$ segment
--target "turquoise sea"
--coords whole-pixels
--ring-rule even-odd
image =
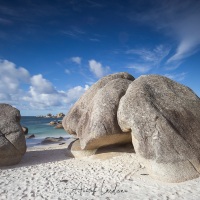
[[[56,120],[57,121],[63,120],[60,118],[47,118],[31,116],[22,116],[21,119],[20,124],[28,128],[28,135],[34,134],[35,136],[35,138],[30,139],[26,139],[27,145],[28,146],[33,146],[41,143],[42,140],[47,137],[59,137],[68,138],[71,136],[63,129],[55,129],[54,126],[49,125],[49,122]]]

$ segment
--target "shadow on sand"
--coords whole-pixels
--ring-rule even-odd
[[[66,148],[61,148],[63,149],[52,149],[44,150],[40,149],[35,151],[30,151],[26,152],[22,159],[18,164],[10,166],[2,167],[0,169],[10,169],[17,168],[25,166],[29,166],[41,164],[45,164],[46,163],[59,161],[71,159],[71,158],[66,156]]]

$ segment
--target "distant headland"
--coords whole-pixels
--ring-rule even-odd
[[[62,118],[66,115],[63,113],[59,113],[55,115],[54,115],[50,113],[46,114],[48,115],[39,115],[35,117],[49,118]]]

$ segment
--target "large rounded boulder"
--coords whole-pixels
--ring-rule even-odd
[[[194,94],[192,90],[165,77],[154,75],[149,75],[147,76],[141,76],[130,84],[125,95],[121,98],[117,115],[120,128],[125,132],[131,132],[133,145],[136,153],[151,175],[157,179],[170,182],[180,182],[199,177],[200,173],[200,98]]]
[[[7,104],[0,104],[0,166],[4,166],[11,165],[19,163],[22,157],[26,151],[26,143],[24,134],[22,128],[20,124],[20,111],[15,108]]]
[[[129,85],[132,81],[124,79],[114,79],[107,84],[97,92],[95,96],[90,103],[90,104],[82,115],[77,126],[77,135],[80,140],[81,147],[84,149],[95,149],[104,146],[110,145],[112,144],[127,143],[131,141],[131,134],[122,132],[122,131],[118,124],[117,117],[117,111],[120,99],[125,93]]]
[[[117,73],[104,77],[88,89],[85,93],[75,104],[64,118],[63,121],[63,127],[68,133],[76,135],[80,139],[81,149],[96,149],[102,146],[106,146],[112,144],[125,143],[130,141],[131,137],[130,133],[123,133],[120,128],[117,121],[117,111],[119,102],[121,98],[125,93],[129,85],[134,79],[130,74],[126,73]]]

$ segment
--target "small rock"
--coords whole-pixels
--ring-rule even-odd
[[[22,127],[22,128],[24,135],[27,135],[28,133],[28,128],[26,127]]]
[[[33,134],[29,135],[31,136],[26,136],[26,140],[27,139],[35,138],[35,135]]]
[[[57,129],[63,129],[63,125],[59,123],[54,127]]]
[[[53,137],[46,137],[41,143],[43,144],[56,143],[63,141],[64,141],[64,138],[62,137],[57,138]]]
[[[58,123],[56,121],[52,121],[48,124],[52,125],[56,125]]]

